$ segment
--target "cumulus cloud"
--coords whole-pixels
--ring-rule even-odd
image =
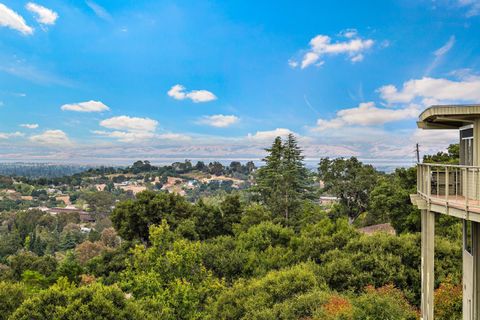
[[[21,127],[29,129],[36,129],[40,126],[37,124],[20,124]]]
[[[457,81],[441,78],[424,77],[420,79],[413,79],[408,81],[403,84],[402,88],[399,89],[393,85],[387,85],[378,89],[381,97],[388,103],[408,103],[418,99],[422,100],[425,104],[429,104],[442,102],[454,102],[461,103],[476,102],[480,101],[480,77],[473,77],[463,80]]]
[[[177,100],[182,100],[189,99],[196,103],[212,101],[218,99],[212,92],[205,90],[194,90],[187,92],[185,87],[179,84],[173,86],[167,93],[171,97]]]
[[[70,104],[66,104],[61,106],[61,110],[65,111],[86,112],[97,112],[108,111],[111,109],[100,101],[95,101],[91,100],[89,101],[83,102]]]
[[[335,118],[328,120],[318,118],[316,130],[322,131],[329,129],[335,129],[350,125],[357,126],[364,126],[381,125],[390,122],[398,121],[411,118],[416,118],[420,111],[419,107],[416,105],[411,105],[405,108],[399,109],[389,109],[376,107],[374,102],[369,102],[365,103],[362,103],[356,108],[345,109],[338,111]]]
[[[232,115],[225,115],[219,114],[217,115],[205,116],[201,118],[198,122],[200,124],[204,124],[210,126],[221,128],[229,127],[230,126],[238,122],[239,120],[238,116]]]
[[[266,142],[270,142],[278,136],[282,137],[286,137],[290,134],[294,134],[294,132],[288,129],[284,128],[276,128],[276,129],[268,131],[258,131],[254,134],[248,134],[247,139],[252,140],[250,141]]]
[[[122,142],[132,142],[149,140],[155,137],[155,133],[158,123],[157,121],[149,118],[130,117],[125,115],[110,118],[101,121],[100,126],[114,130],[112,131],[104,131],[100,130],[94,131],[94,133],[103,136],[116,139]]]
[[[142,132],[151,132],[155,131],[158,124],[159,123],[155,120],[147,118],[131,117],[123,115],[125,116],[119,116],[106,119],[100,122],[100,125],[106,128],[120,130]]]
[[[58,17],[58,14],[54,11],[52,10],[32,2],[28,2],[26,6],[26,9],[30,11],[36,15],[36,19],[40,24],[47,25],[54,25]]]
[[[0,139],[5,140],[3,139],[8,139],[14,137],[19,137],[24,136],[24,134],[20,132],[6,133],[1,133],[0,131]]]
[[[364,52],[371,48],[374,44],[374,40],[370,39],[363,39],[359,36],[357,31],[353,29],[348,29],[340,34],[340,36],[346,39],[340,41],[332,42],[332,38],[326,35],[318,35],[311,39],[309,43],[310,47],[303,55],[299,62],[291,58],[289,61],[289,65],[294,68],[298,67],[304,69],[312,65],[321,66],[324,62],[323,57],[330,55],[338,55],[342,54],[346,55],[352,63],[363,61],[364,56]]]
[[[71,142],[66,133],[61,130],[47,130],[42,133],[37,135],[34,135],[30,137],[30,141],[31,141],[38,144],[50,146],[67,146],[71,144]]]
[[[16,30],[25,35],[29,35],[33,34],[34,30],[33,28],[27,25],[23,17],[8,7],[1,3],[0,4],[0,26],[7,27]]]

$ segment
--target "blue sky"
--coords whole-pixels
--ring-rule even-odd
[[[49,161],[118,164],[141,158],[160,163],[175,159],[259,159],[274,136],[295,132],[308,158],[316,160],[324,156],[357,156],[376,165],[413,163],[413,147],[418,141],[424,153],[442,149],[457,136],[454,132],[423,132],[415,129],[415,119],[423,108],[434,103],[480,103],[480,0],[424,1],[374,1],[368,6],[358,1],[184,1],[43,0],[32,2],[16,0],[0,0],[0,161]]]

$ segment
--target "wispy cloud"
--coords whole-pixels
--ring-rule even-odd
[[[20,132],[6,133],[4,133],[0,132],[0,139],[8,139],[14,137],[19,137],[24,136],[24,134]]]
[[[445,55],[452,49],[455,43],[456,39],[454,35],[452,35],[446,43],[441,47],[433,52],[434,56],[435,56],[434,59],[425,72],[425,76],[428,76],[439,64],[442,60]]]
[[[23,17],[5,5],[0,2],[0,26],[7,27],[14,30],[18,31],[25,35],[29,35],[33,34],[34,30],[33,28],[27,25]]]
[[[340,33],[340,37],[345,39],[333,42],[331,37],[326,35],[318,35],[311,39],[309,43],[310,47],[303,55],[299,62],[297,59],[290,59],[288,63],[293,68],[299,67],[304,69],[312,65],[321,66],[326,62],[322,59],[326,56],[340,55],[342,54],[347,56],[352,63],[361,62],[364,58],[364,52],[371,48],[374,44],[374,40],[370,39],[363,39],[360,37],[355,29],[349,29]]]
[[[36,15],[36,19],[40,24],[47,25],[54,25],[56,21],[58,18],[58,14],[54,11],[52,10],[32,2],[28,2],[26,6],[26,9],[30,11]]]
[[[74,87],[75,83],[70,80],[57,75],[51,72],[40,69],[35,66],[27,64],[25,61],[14,56],[13,58],[4,56],[0,54],[0,72],[4,72],[17,77],[36,83],[44,85],[58,85],[68,87]],[[18,96],[24,96],[23,93]]]
[[[207,102],[212,101],[218,99],[212,92],[205,90],[194,90],[187,92],[185,87],[179,84],[173,86],[167,93],[171,97],[177,100],[182,100],[189,99],[196,103]]]
[[[96,3],[92,1],[86,1],[87,6],[100,18],[107,21],[111,22],[113,19],[109,12],[104,8]]]
[[[31,124],[20,124],[20,128],[21,127],[29,129],[36,129],[40,126],[37,124],[33,124],[33,123]]]
[[[456,0],[458,5],[462,7],[466,7],[467,8],[467,12],[466,16],[469,17],[480,15],[480,1],[476,0]]]
[[[217,115],[205,116],[198,120],[197,123],[206,125],[219,128],[223,128],[228,127],[236,123],[240,120],[237,116],[233,115],[227,115],[219,114]]]

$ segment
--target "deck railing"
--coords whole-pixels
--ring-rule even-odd
[[[460,203],[464,203],[465,208],[474,207],[480,208],[480,167],[476,166],[453,165],[430,163],[417,164],[417,193],[428,200],[443,201],[446,205],[450,202]]]

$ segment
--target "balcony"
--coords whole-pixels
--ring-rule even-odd
[[[480,167],[474,166],[439,164],[429,164],[425,163],[417,165],[417,193],[412,200],[421,209],[428,209],[435,212],[455,216],[459,218],[480,222]]]

